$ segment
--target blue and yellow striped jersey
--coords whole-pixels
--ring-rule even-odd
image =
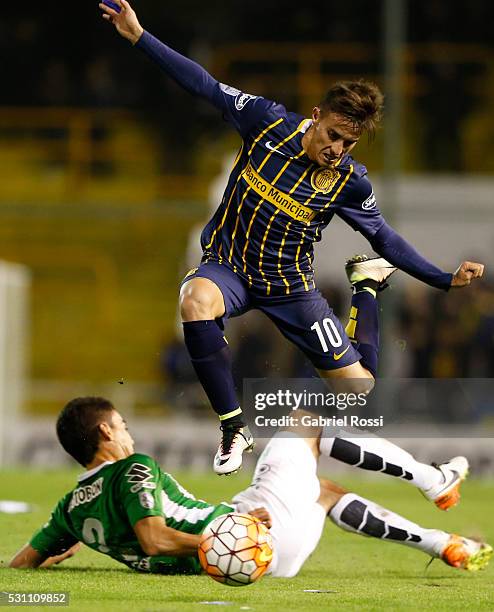
[[[384,222],[376,204],[370,183],[366,177],[366,168],[348,155],[334,168],[322,167],[310,161],[302,147],[302,137],[311,124],[311,120],[287,111],[283,106],[259,97],[254,97],[229,87],[222,85],[224,114],[242,134],[243,142],[234,164],[221,204],[204,230],[201,239],[206,258],[230,265],[236,273],[245,278],[252,289],[265,295],[277,295],[314,289],[313,254],[313,243],[320,240],[322,231],[336,213],[367,237],[374,235]]]
[[[201,235],[205,261],[212,259],[232,267],[259,295],[284,295],[314,289],[314,278],[312,266],[313,243],[320,240],[322,231],[336,214],[369,240],[373,249],[392,264],[434,287],[449,290],[453,276],[430,263],[388,225],[377,208],[371,185],[366,176],[366,168],[347,155],[336,168],[324,168],[313,164],[303,151],[301,139],[311,122],[299,115],[289,112],[281,105],[257,96],[247,94],[219,82],[200,65],[167,46],[145,30],[136,45],[184,89],[211,102],[239,132],[243,141],[219,208]]]

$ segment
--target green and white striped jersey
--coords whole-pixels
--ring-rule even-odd
[[[197,557],[182,557],[146,556],[140,546],[133,528],[138,521],[146,517],[164,516],[167,526],[183,532],[198,534],[217,516],[233,511],[233,506],[224,503],[213,505],[197,499],[182,487],[170,474],[163,472],[155,460],[144,454],[135,454],[116,462],[106,462],[79,477],[78,485],[57,504],[49,520],[33,537],[30,543],[32,547],[42,554],[55,555],[81,541],[96,551],[106,554],[136,570],[163,573],[200,573],[200,567]]]

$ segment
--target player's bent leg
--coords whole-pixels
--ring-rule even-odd
[[[447,510],[458,504],[460,497],[460,486],[468,474],[468,462],[465,457],[456,457],[445,463],[430,465],[416,461],[412,455],[392,442],[364,432],[360,433],[354,432],[350,435],[341,430],[337,431],[332,427],[325,427],[321,433],[320,450],[322,454],[362,469],[385,473],[409,482],[419,488],[426,498],[434,502],[439,509]],[[340,392],[367,392],[375,382],[371,374],[361,367],[363,375],[368,374],[370,378],[361,380],[353,378],[360,370],[355,364],[341,369],[320,373],[332,379],[337,378]],[[345,387],[346,376],[351,376],[351,391]],[[359,387],[359,382],[364,383],[364,388]],[[370,387],[365,387],[366,382]]]
[[[440,509],[447,510],[455,506],[458,502],[460,497],[459,490],[461,484],[468,474],[468,461],[463,457],[456,457],[448,462],[439,465],[435,464],[429,465],[418,461],[408,452],[390,441],[366,432],[347,432],[327,426],[322,429],[319,446],[321,454],[361,469],[383,473],[407,482],[415,486]]]
[[[320,486],[320,495],[318,502],[324,509],[327,515],[330,511],[343,496],[349,491],[332,481],[324,478],[319,478]]]
[[[353,393],[358,394],[363,393],[367,394],[371,392],[374,386],[375,382],[373,374],[363,366],[361,362],[357,362],[337,369],[327,370],[317,369],[321,378],[331,381],[331,386],[335,392]]]
[[[377,293],[387,287],[387,280],[397,269],[381,257],[370,258],[366,255],[357,255],[347,261],[345,268],[346,273],[352,289],[352,299],[348,322],[345,330],[356,350],[360,353],[362,366],[375,376],[377,371],[379,348],[379,319]]]
[[[294,424],[284,429],[304,439],[317,461],[321,454],[365,470],[382,472],[409,482],[420,488],[426,497],[436,502],[439,508],[438,500],[443,500],[459,483],[460,473],[465,479],[469,462],[463,457],[457,457],[441,465],[428,465],[416,461],[411,454],[387,440],[366,432],[350,432],[330,426],[321,427],[304,425],[303,416],[314,417],[312,413],[300,409],[292,412]],[[333,493],[345,491],[330,481],[324,480],[325,487],[324,491]]]
[[[273,577],[290,578],[296,576],[304,564],[316,548],[322,535],[326,519],[326,511],[322,505],[317,502],[306,508],[303,515],[290,525],[286,525],[278,531],[277,536],[273,537],[274,549],[274,563],[268,571]]]
[[[285,430],[276,434],[269,442],[258,460],[252,483],[249,487],[235,496],[233,502],[238,512],[247,512],[253,508],[264,506],[270,513],[273,524],[271,531],[274,544],[275,555],[269,572],[275,577],[290,577],[296,575],[307,558],[314,550],[319,540],[325,523],[326,511],[317,501],[320,496],[320,486],[317,474],[317,460],[314,454],[311,440],[304,439],[294,432]]]
[[[344,432],[335,432],[334,428],[324,428],[321,437],[321,453],[362,469],[383,472],[405,480],[415,485],[442,510],[447,510],[458,503],[460,497],[459,490],[461,483],[468,475],[468,461],[463,457],[457,457],[442,465],[429,465],[418,462],[407,452],[388,441],[363,433],[357,437],[346,437]],[[360,316],[359,323],[349,324],[346,329],[353,341],[357,338],[359,350],[366,354],[368,359],[335,369],[319,370],[320,377],[331,380],[331,385],[335,391],[350,393],[369,393],[374,384],[373,367],[369,370],[365,367],[366,363],[377,363],[378,321],[375,293],[394,270],[384,259],[369,260],[357,258],[346,267],[354,290],[351,315],[357,318],[357,308],[355,304],[359,303],[361,315],[366,313],[362,306],[365,301],[371,302],[367,318]],[[370,355],[375,355],[376,360],[371,359]]]
[[[484,568],[488,563],[493,551],[490,545],[435,529],[426,529],[389,510],[382,507],[372,501],[352,493],[346,493],[339,498],[329,511],[328,516],[339,527],[347,531],[361,535],[373,537],[385,541],[398,543],[420,550],[434,558],[439,558],[452,567],[473,571]]]
[[[354,348],[341,322],[336,316],[330,307],[327,301],[317,289],[306,293],[296,294],[277,301],[258,300],[255,305],[272,320],[282,334],[303,352],[317,369],[326,377],[326,372],[335,372],[331,375],[336,379],[340,377],[350,378],[350,373],[356,378],[372,379],[372,375],[359,364],[361,357],[360,353]],[[348,371],[347,366],[352,368]]]
[[[241,468],[243,452],[252,450],[253,440],[245,424],[236,394],[232,371],[232,359],[231,352],[219,321],[221,317],[235,309],[245,307],[246,301],[241,283],[233,272],[216,264],[204,264],[191,274],[203,275],[191,278],[187,276],[181,288],[180,297],[180,304],[184,333],[184,339],[195,371],[221,423],[222,438],[213,462],[215,471],[219,474],[230,474]]]
[[[280,431],[280,436],[283,436],[284,431],[286,436],[290,436],[295,435],[303,441],[305,445],[307,445],[317,462],[320,456],[320,438],[322,431],[322,426],[303,425],[303,417],[305,416],[313,418],[313,414],[304,410],[299,409],[292,411],[291,415],[293,418],[293,424],[282,428]]]
[[[289,297],[281,303],[259,303],[260,309],[271,318],[281,332],[307,355],[324,378],[330,380],[332,387],[339,386],[338,391],[355,392],[368,392],[374,384],[374,378],[371,371],[362,365],[359,353],[355,350],[342,326],[319,291]],[[447,468],[443,470],[416,461],[410,454],[389,441],[364,433],[358,436],[330,427],[325,427],[321,436],[320,449],[322,454],[362,469],[385,473],[412,483],[420,489],[435,502],[459,485],[466,475],[464,471],[460,474],[458,470]],[[458,496],[453,493],[448,499],[446,507],[437,503],[438,507],[446,509],[458,501]],[[365,288],[361,291],[375,299]]]

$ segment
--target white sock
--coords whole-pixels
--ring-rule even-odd
[[[422,490],[426,490],[443,482],[444,478],[442,472],[432,466],[416,461],[411,454],[389,441],[367,433],[355,434],[348,438],[348,432],[338,431],[336,436],[334,428],[324,427],[320,442],[320,450],[323,455],[334,458],[350,465],[367,470],[385,473],[409,482]]]
[[[439,557],[450,537],[448,533],[439,530],[425,529],[393,512],[386,509],[371,501],[349,492],[341,498],[330,511],[328,515],[332,521],[342,529],[362,535],[374,537],[383,540],[403,544],[420,550],[434,557]]]

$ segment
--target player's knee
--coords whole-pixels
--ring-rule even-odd
[[[340,500],[342,496],[349,492],[339,485],[329,480],[320,478],[320,495],[318,502],[328,513],[334,505]]]
[[[337,496],[338,498],[348,493],[348,490],[333,481],[329,480],[325,478],[319,478],[321,493],[329,494]]]
[[[329,380],[329,385],[334,393],[356,394],[357,395],[362,394],[366,395],[370,393],[374,387],[375,383],[374,375],[358,361],[350,365],[334,370],[318,370],[323,379]]]
[[[361,395],[368,395],[373,389],[375,384],[375,380],[372,374],[364,368],[360,368],[358,372],[354,372],[351,377],[344,377],[331,380],[331,388],[335,393],[339,393]]]
[[[372,374],[366,370],[363,371],[369,374],[360,378],[351,380],[351,393],[354,393],[358,395],[363,394],[368,395],[373,389],[375,385],[375,380]]]
[[[214,319],[222,315],[219,296],[214,293],[220,293],[218,288],[214,291],[214,285],[211,283],[198,283],[194,281],[202,279],[195,279],[183,285],[180,295],[180,307],[181,317],[183,321],[209,320]]]
[[[351,377],[345,380],[348,385],[348,393],[361,394],[369,394],[373,389],[375,385],[375,379],[372,373],[364,367],[363,367],[361,363],[357,363],[358,371],[354,372]]]
[[[191,290],[182,293],[180,297],[180,307],[181,317],[183,321],[206,320],[213,318],[211,313],[212,311],[212,305],[210,300],[207,295],[204,295],[199,292]]]

